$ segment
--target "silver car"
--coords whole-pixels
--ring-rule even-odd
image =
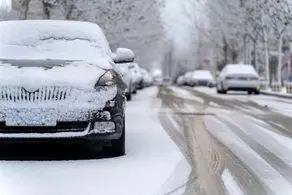
[[[252,65],[238,64],[230,64],[225,66],[221,72],[218,77],[217,84],[217,92],[220,93],[226,93],[229,91],[246,91],[250,94],[254,93],[258,95],[260,91],[260,87],[259,76]]]

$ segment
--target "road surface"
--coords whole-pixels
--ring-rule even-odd
[[[0,154],[0,195],[21,195],[25,194],[36,195],[61,195],[65,194],[76,195],[94,195],[98,194],[109,195],[123,194],[132,195],[266,195],[292,195],[292,111],[291,100],[277,98],[260,95],[256,96],[239,93],[223,95],[217,95],[214,89],[165,86],[147,88],[133,97],[133,101],[128,102],[126,113],[126,155],[118,158],[107,158],[99,151],[95,151],[79,146],[53,145],[24,145],[1,146]]]
[[[238,93],[223,95],[217,95],[214,89],[204,88],[195,88],[161,87],[158,95],[162,100],[162,110],[169,108],[173,108],[172,112],[160,112],[160,118],[161,122],[168,133],[177,144],[192,166],[192,177],[186,187],[184,194],[193,194],[194,190],[199,194],[208,194],[212,195],[221,194],[237,195],[250,194],[274,194],[285,195],[292,194],[292,125],[291,114],[292,108],[290,100],[260,95],[247,95],[243,93]]]

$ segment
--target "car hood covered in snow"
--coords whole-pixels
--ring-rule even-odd
[[[92,89],[97,82],[100,77],[105,73],[105,70],[101,68],[96,64],[92,64],[80,61],[72,61],[50,60],[46,61],[34,60],[2,60],[0,63],[0,86],[17,86],[34,88],[38,88],[44,86],[67,86],[80,88],[85,89]],[[106,63],[101,60],[100,63]]]

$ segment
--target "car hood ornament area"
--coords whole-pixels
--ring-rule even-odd
[[[27,92],[31,93],[39,91],[39,87],[37,86],[23,86],[22,89]]]

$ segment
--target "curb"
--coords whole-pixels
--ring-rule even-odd
[[[290,95],[279,94],[268,92],[261,91],[261,94],[269,96],[278,97],[288,99],[292,99],[292,94]]]

